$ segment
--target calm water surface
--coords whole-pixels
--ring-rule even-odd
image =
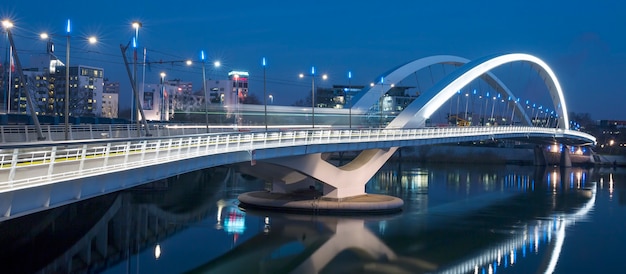
[[[118,273],[470,273],[626,273],[626,169],[543,168],[510,166],[442,165],[390,162],[367,184],[367,192],[388,194],[404,198],[405,205],[401,214],[365,216],[337,216],[303,215],[239,209],[236,198],[239,193],[267,188],[264,182],[239,174],[235,168],[218,168],[179,176],[140,188],[101,197],[0,223],[0,273],[55,273],[78,272]]]

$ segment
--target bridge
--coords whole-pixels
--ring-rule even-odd
[[[595,138],[585,133],[570,129],[563,93],[554,74],[544,62],[533,56],[525,54],[506,54],[486,57],[470,62],[459,57],[441,56],[419,59],[386,74],[387,79],[401,78],[428,65],[447,62],[466,63],[421,95],[384,128],[353,129],[345,128],[287,130],[252,132],[203,133],[153,137],[92,139],[52,142],[29,142],[7,143],[0,145],[0,221],[154,181],[192,171],[221,165],[250,162],[247,172],[273,183],[272,193],[281,195],[308,188],[314,183],[322,184],[320,201],[329,201],[327,206],[336,207],[352,198],[365,196],[364,186],[371,177],[393,154],[399,147],[504,139],[516,140],[531,143],[569,146],[584,146],[595,145]],[[513,94],[496,77],[489,74],[490,69],[515,61],[530,62],[540,75],[546,75],[547,86],[557,114],[558,121],[555,128],[533,126],[531,120],[514,98],[512,117],[516,112],[522,126],[484,126],[435,128],[424,126],[427,119],[462,87],[477,78],[484,77],[507,97]],[[340,167],[325,161],[324,152],[362,151],[353,161]],[[364,91],[353,107],[357,112],[379,99],[385,85],[376,86]],[[564,166],[568,165],[566,148],[561,151]],[[358,210],[375,210],[364,203],[359,203]],[[398,209],[403,202],[393,201],[392,207]],[[292,208],[303,207],[295,203]]]

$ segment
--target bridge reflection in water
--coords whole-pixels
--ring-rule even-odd
[[[593,175],[582,169],[553,169],[476,167],[451,169],[447,167],[407,168],[397,162],[386,165],[368,185],[369,191],[397,195],[407,202],[402,213],[394,215],[368,216],[328,216],[283,214],[274,212],[244,211],[238,208],[235,198],[239,193],[264,187],[264,183],[223,168],[188,174],[151,184],[147,187],[112,194],[0,223],[0,254],[3,272],[134,272],[259,273],[378,272],[493,273],[502,268],[522,266],[525,260],[544,262],[531,265],[532,271],[553,269],[565,237],[566,227],[584,216],[594,204],[595,184],[586,181]]]

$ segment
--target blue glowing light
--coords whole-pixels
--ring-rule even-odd
[[[205,59],[205,52],[202,50],[201,49],[200,56],[201,60],[204,61]]]
[[[262,66],[265,67],[266,65],[266,59],[264,56],[262,59]]]
[[[69,34],[71,31],[71,26],[70,19],[67,20],[66,32]]]
[[[351,79],[352,78],[352,74],[350,70],[348,73],[348,78]]]
[[[315,75],[315,68],[313,65],[311,68],[311,74],[314,75]]]
[[[476,93],[477,95],[477,90],[475,88],[473,91],[474,96]]]

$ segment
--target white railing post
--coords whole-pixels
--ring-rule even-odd
[[[48,169],[48,173],[47,174],[48,178],[52,178],[51,177],[53,173],[53,170],[55,162],[56,153],[57,149],[57,146],[53,146],[51,152]]]
[[[167,154],[167,158],[168,160],[171,156],[171,152],[172,148],[173,139],[168,139]]]
[[[130,141],[126,143],[125,152],[124,165],[125,166],[127,166],[128,162],[128,158],[129,158],[131,142]]]
[[[161,148],[161,139],[158,139],[157,142],[155,149],[156,149],[155,154],[155,160],[158,161],[159,159],[159,155]]]
[[[81,151],[81,157],[79,165],[79,174],[83,174],[82,173],[84,167],[84,163],[86,156],[87,145],[85,144],[84,144]]]
[[[183,140],[183,138],[179,138],[178,141],[178,152],[177,157],[180,157],[181,155]]]
[[[105,157],[103,165],[105,167],[107,167],[110,153],[111,143],[109,142],[106,147],[105,152]]]
[[[12,182],[14,179],[17,166],[17,162],[19,154],[19,149],[17,148],[16,147],[13,151],[11,162],[11,167],[8,180],[10,182]],[[12,183],[9,185],[12,186]]]

